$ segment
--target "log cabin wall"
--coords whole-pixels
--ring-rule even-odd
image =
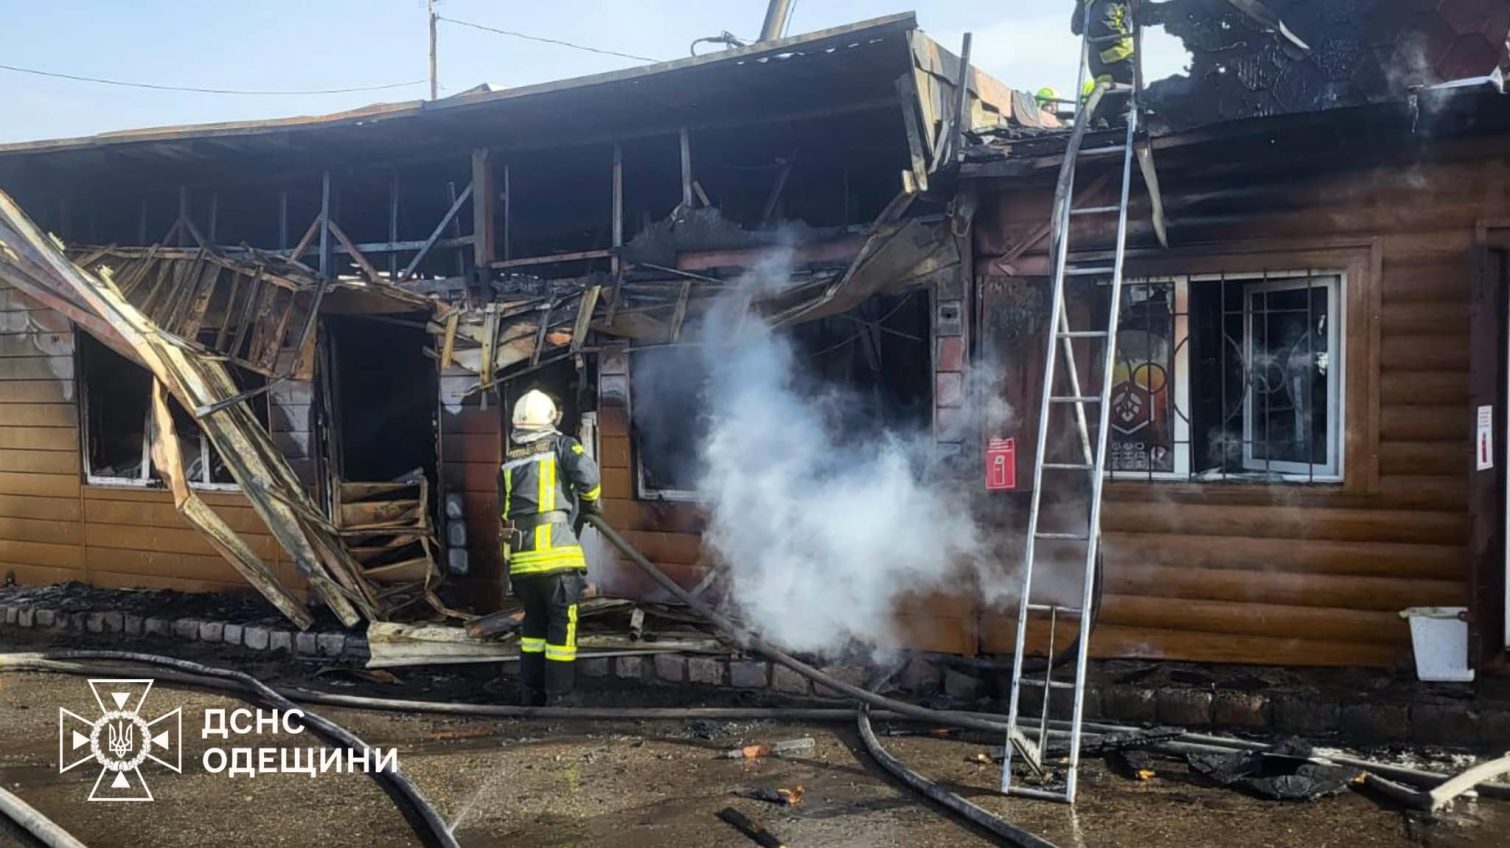
[[[1474,422],[1469,407],[1468,301],[1474,266],[1476,227],[1510,215],[1510,146],[1502,139],[1439,144],[1362,167],[1271,144],[1245,168],[1243,152],[1167,154],[1160,168],[1175,250],[1154,251],[1145,199],[1135,203],[1129,277],[1318,269],[1344,273],[1343,481],[1337,484],[1137,481],[1108,483],[1104,508],[1105,602],[1092,645],[1093,654],[1222,662],[1388,666],[1409,661],[1409,631],[1396,612],[1410,606],[1468,604],[1468,490]],[[1008,265],[994,262],[1046,220],[1050,191],[998,183],[976,224],[977,284],[1044,279],[1048,265],[1041,247]],[[1015,625],[1010,614],[987,615],[981,624],[983,652],[1010,652]],[[1093,248],[1109,244],[1113,233],[1086,224],[1070,243]]]
[[[476,376],[452,365],[440,375],[439,455],[441,466],[441,493],[445,512],[448,566],[453,578],[463,587],[462,592],[481,612],[497,610],[502,603],[506,585],[501,556],[501,523],[498,482],[503,450],[502,414],[500,410],[500,391],[466,393],[476,382]]]
[[[178,515],[169,492],[161,488],[116,487],[84,484],[76,331],[65,318],[14,289],[0,283],[0,579],[10,577],[23,586],[81,580],[99,587],[170,589],[186,591],[252,591],[236,571],[204,541],[202,534]],[[266,560],[282,584],[301,596],[307,588],[262,522],[238,492],[200,492],[203,499]]]

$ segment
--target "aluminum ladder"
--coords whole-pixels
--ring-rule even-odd
[[[1080,110],[1061,168],[1052,214],[1053,279],[1049,326],[1028,528],[1022,573],[1004,763],[1001,783],[1002,793],[1074,803],[1076,796],[1086,673],[1100,539],[1103,480],[1106,469],[1111,390],[1122,290],[1132,172],[1139,115],[1137,85],[1120,85],[1098,82]],[[1082,150],[1093,112],[1106,94],[1127,97],[1119,203],[1076,207],[1074,199],[1078,161],[1119,152],[1115,145]],[[1082,591],[1078,607],[1035,601],[1032,593],[1043,540],[1083,547]],[[1052,481],[1073,478],[1088,480],[1088,512],[1082,530],[1047,532],[1040,528],[1045,477]],[[1081,215],[1116,215],[1117,227],[1113,264],[1070,264],[1071,220]],[[1110,278],[1110,303],[1104,328],[1072,330],[1065,303],[1067,279],[1091,277]],[[1080,445],[1079,462],[1046,462],[1052,411],[1065,406],[1073,410]],[[1043,674],[1024,675],[1024,658],[1029,618],[1035,615],[1048,617],[1049,645]],[[1052,659],[1061,646],[1060,622],[1072,620],[1078,636],[1072,679],[1056,679]],[[1092,395],[1083,391],[1073,345],[1077,340],[1099,350],[1100,384]],[[1041,691],[1042,703],[1031,718],[1023,716],[1021,695],[1025,686]],[[1078,91],[1084,91],[1088,54],[1098,39],[1091,36],[1088,7]],[[1021,757],[1042,783],[1033,786],[1012,777],[1013,758]],[[1067,750],[1067,765],[1060,769],[1045,760],[1052,738],[1056,754]],[[1055,716],[1067,691],[1072,697],[1068,721]],[[1090,430],[1088,410],[1098,424]]]

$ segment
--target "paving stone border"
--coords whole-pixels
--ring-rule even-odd
[[[0,605],[0,631],[14,628],[23,630],[162,638],[229,646],[257,652],[281,653],[296,658],[365,661],[369,655],[364,635],[339,631],[300,631],[276,625],[256,625],[191,618],[147,617],[115,611],[67,611],[29,606]]]
[[[1510,747],[1510,695],[1430,686],[1398,687],[1387,696],[1363,687],[1318,692],[1303,686],[1277,686],[1267,691],[1224,687],[1220,684],[1178,685],[1165,682],[1118,682],[1113,676],[1093,674],[1093,684],[1085,693],[1086,719],[1135,724],[1165,724],[1204,730],[1287,734],[1367,746],[1405,744],[1505,750]],[[159,638],[219,645],[306,661],[364,662],[369,655],[364,635],[339,631],[298,631],[285,626],[124,614],[117,611],[65,611],[32,606],[0,605],[0,632],[10,629]],[[583,656],[577,665],[580,677],[613,685],[703,686],[769,691],[801,698],[832,698],[840,695],[790,670],[757,657],[686,654],[650,654],[637,656]],[[891,676],[892,684],[915,699],[946,698],[956,704],[1004,699],[1002,672],[973,672],[949,666],[940,658],[919,653]],[[858,686],[865,683],[865,669],[835,665],[823,670]],[[503,663],[502,674],[517,675],[516,663]],[[1038,709],[1029,688],[1023,709]]]

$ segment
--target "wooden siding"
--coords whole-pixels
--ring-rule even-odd
[[[172,589],[184,591],[252,591],[234,569],[206,543],[200,533],[176,513],[170,492],[160,489],[83,485],[73,330],[66,320],[17,291],[0,285],[0,575],[9,575],[25,586],[78,580],[102,587]],[[283,583],[301,595],[307,588],[240,493],[202,492],[201,497],[266,560]]]
[[[500,608],[504,598],[505,578],[501,558],[500,535],[501,522],[498,498],[498,470],[502,461],[502,421],[497,391],[463,395],[477,377],[454,366],[440,376],[441,413],[440,418],[440,464],[442,497],[460,496],[466,533],[467,575],[453,578],[479,611],[486,612]]]
[[[1091,649],[1099,656],[1159,657],[1222,662],[1387,666],[1409,662],[1409,632],[1396,612],[1406,606],[1467,604],[1468,475],[1472,459],[1468,374],[1468,315],[1475,227],[1480,221],[1510,216],[1510,160],[1484,146],[1403,167],[1290,175],[1279,166],[1241,190],[1175,165],[1164,189],[1178,248],[1170,255],[1148,250],[1129,264],[1131,275],[1310,268],[1347,271],[1346,480],[1337,486],[1117,482],[1108,486],[1105,510],[1105,604]],[[977,261],[982,268],[1043,220],[1045,194],[1003,192],[988,203],[977,230]],[[1002,653],[1012,649],[1015,625],[1009,613],[983,619],[981,650]],[[1015,273],[1030,277],[1044,272],[1041,254],[1016,261]],[[1104,242],[1105,233],[1087,229],[1079,244]],[[1135,237],[1147,243],[1146,223]]]

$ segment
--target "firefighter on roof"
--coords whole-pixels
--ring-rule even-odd
[[[1087,11],[1089,6],[1089,40],[1088,61],[1091,79],[1087,81],[1087,90],[1082,92],[1082,99],[1089,94],[1089,88],[1095,83],[1103,82],[1130,87],[1135,83],[1135,45],[1132,1],[1128,0],[1077,0],[1071,24],[1073,34],[1086,35]],[[1116,103],[1125,107],[1127,99],[1124,93],[1104,95],[1101,104]],[[1091,118],[1092,122],[1103,121],[1110,107],[1103,105]]]
[[[539,706],[559,700],[573,689],[578,605],[585,585],[586,560],[578,539],[584,514],[599,511],[601,490],[598,468],[579,442],[555,429],[560,417],[554,402],[542,392],[532,389],[517,400],[512,413],[511,444],[500,474],[502,514],[508,533],[507,558],[511,583],[525,610],[521,631],[521,678],[527,705]]]

